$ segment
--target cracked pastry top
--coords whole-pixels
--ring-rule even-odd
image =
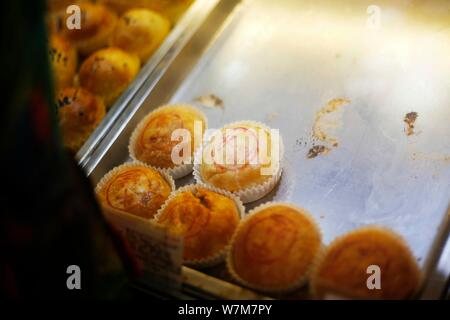
[[[263,170],[271,168],[273,160],[271,153],[272,139],[270,131],[267,128],[251,122],[238,122],[221,128],[218,135],[213,135],[206,143],[204,147],[199,172],[203,181],[216,187],[232,192],[247,189],[261,184],[269,180],[276,170],[264,174]],[[261,136],[266,138],[266,150],[261,149],[260,140]],[[275,164],[279,165],[279,161]]]
[[[203,133],[206,127],[206,120],[201,112],[195,108],[188,105],[175,104],[161,107],[148,114],[138,125],[130,140],[130,151],[133,157],[138,160],[159,168],[172,168],[176,166],[172,158],[172,150],[181,142],[171,138],[174,131],[178,129],[184,129],[188,130],[191,138],[190,151],[191,160],[193,158],[194,151],[199,144],[198,137],[196,140],[194,129],[196,123],[200,126]]]
[[[84,61],[80,68],[79,75],[80,85],[95,94],[103,98],[106,106],[110,107],[126,88],[131,81],[132,81],[139,71],[140,65],[139,58],[118,48],[110,47],[95,52]]]
[[[306,211],[286,204],[275,203],[257,210],[242,221],[234,237],[229,255],[229,265],[236,275],[251,287],[269,291],[276,290],[284,290],[301,285],[306,279],[316,258],[322,248],[321,234],[316,224]]]
[[[69,86],[72,86],[76,72],[77,64],[77,54],[76,50],[72,46],[65,38],[59,35],[52,35],[50,39],[49,48],[49,55],[50,61],[52,68],[55,86],[56,89],[62,89]]]
[[[142,61],[146,61],[160,45],[168,34],[170,30],[170,23],[166,18],[151,10],[139,8],[140,9],[133,9],[126,12],[120,18],[112,37],[111,44],[126,51],[137,55]]]
[[[184,251],[183,256],[184,260],[199,260],[207,258],[219,253],[228,245],[237,226],[240,218],[240,214],[236,204],[233,200],[226,196],[205,188],[198,186],[192,189],[180,192],[174,195],[165,205],[157,218],[158,223],[166,227],[173,233],[184,236]]]
[[[81,13],[80,29],[76,29],[62,28],[62,34],[76,47],[80,54],[85,56],[90,54],[97,50],[107,46],[116,25],[118,19],[116,13],[111,10],[107,7],[103,5],[86,2],[78,3]],[[71,20],[68,12],[64,21]]]
[[[124,165],[113,170],[103,178],[96,189],[97,196],[102,206],[111,208],[122,211],[145,218],[152,218],[160,208],[172,191],[171,186],[157,170],[143,165],[136,164],[132,165]]]
[[[103,118],[105,114],[105,107],[102,100],[91,93],[87,90],[80,87],[68,87],[61,90],[57,93],[56,102],[58,113],[59,123],[61,130],[64,145],[73,152],[75,152],[79,149]]]
[[[416,262],[403,240],[396,234],[389,230],[376,227],[365,227],[347,234],[337,239],[330,244],[313,274],[312,281],[312,292],[318,298],[323,298],[329,295],[333,295],[356,299],[403,299],[412,298],[420,283],[420,273]],[[380,289],[369,289],[367,283],[369,278],[373,273],[373,269],[369,270],[370,266],[379,268],[381,284]]]

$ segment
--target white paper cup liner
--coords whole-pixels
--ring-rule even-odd
[[[280,134],[280,152],[279,165],[275,174],[272,175],[262,183],[240,190],[232,192],[239,197],[244,204],[247,203],[253,202],[260,199],[270,193],[281,179],[284,155],[284,143]],[[194,168],[193,174],[196,181],[199,184],[215,187],[211,184],[203,180],[200,172],[203,155],[203,150],[204,144],[203,144],[197,148],[194,157]],[[221,128],[237,125],[247,125],[261,127],[269,131],[270,133],[270,128],[264,124],[259,122],[246,120],[247,121],[239,121],[227,124]],[[207,143],[211,136],[204,136],[204,143]]]
[[[244,224],[254,215],[267,208],[275,206],[285,206],[293,209],[297,211],[309,220],[315,228],[319,235],[322,240],[322,233],[320,227],[312,216],[304,209],[296,206],[290,203],[280,202],[267,202],[251,210],[241,222],[237,228],[231,241],[226,259],[227,269],[234,280],[246,287],[266,293],[273,294],[280,294],[292,292],[306,284],[309,279],[315,261],[320,253],[323,249],[323,244],[318,250],[311,262],[306,272],[295,281],[289,285],[271,286],[267,286],[252,284],[241,278],[234,268],[233,255],[233,248],[237,235]]]
[[[171,175],[170,175],[165,171],[151,166],[139,161],[134,160],[134,161],[124,163],[112,169],[102,177],[95,187],[95,194],[97,195],[107,182],[111,180],[116,174],[125,169],[134,167],[141,166],[152,169],[158,171],[165,180],[170,186],[172,194],[175,190],[175,185],[174,180]],[[132,214],[122,210],[117,209],[113,209],[100,203],[100,205],[103,211],[108,212],[108,210],[112,210],[115,212],[121,212],[128,215],[132,215]]]
[[[241,200],[233,194],[229,192],[215,187],[195,184],[191,184],[180,188],[171,194],[162,206],[158,211],[154,217],[154,220],[157,224],[163,212],[167,206],[179,193],[186,192],[193,190],[200,187],[201,188],[207,189],[219,194],[223,195],[233,200],[235,204],[239,214],[239,218],[242,219],[245,215],[245,208]],[[229,244],[221,250],[213,255],[206,257],[202,259],[198,259],[184,260],[184,264],[200,268],[204,268],[214,266],[219,264],[223,262],[229,249]]]
[[[207,118],[203,112],[195,107],[187,104],[181,104],[176,103],[176,104],[163,105],[155,109],[146,115],[138,124],[132,133],[130,137],[128,148],[130,157],[134,160],[143,162],[136,157],[135,148],[136,140],[140,135],[145,127],[148,119],[156,113],[163,109],[170,108],[175,106],[189,109],[194,110],[203,118],[205,125],[205,131],[208,127],[208,122]],[[164,170],[174,178],[172,179],[178,179],[183,177],[191,173],[193,169],[193,164],[192,163],[188,164],[175,165],[173,168],[162,168],[153,166],[160,170]]]
[[[310,280],[310,294],[313,298],[318,299],[323,298],[319,295],[317,286],[319,281],[318,274],[322,264],[327,255],[330,251],[334,247],[339,245],[348,236],[352,234],[367,230],[378,230],[384,233],[386,233],[394,237],[398,242],[409,254],[410,259],[411,263],[417,266],[416,262],[410,249],[404,239],[399,235],[395,232],[386,227],[377,225],[368,225],[363,227],[358,228],[335,238],[329,245],[325,246],[316,259],[314,263],[311,271]],[[348,299],[352,299],[355,297],[344,297],[341,293],[331,290],[327,293],[331,296]],[[420,285],[423,281],[423,275],[418,267],[417,269],[418,275],[420,280],[418,284],[416,291],[420,288]]]

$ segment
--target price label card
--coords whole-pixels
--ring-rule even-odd
[[[161,226],[151,221],[142,218],[118,211],[104,208],[103,212],[105,217],[121,235],[133,254],[142,272],[142,276],[141,281],[150,286],[176,290],[181,289],[182,278],[181,274],[183,250],[183,238],[169,233]]]

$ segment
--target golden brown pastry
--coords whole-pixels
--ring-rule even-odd
[[[172,186],[161,173],[154,169],[145,165],[138,163],[127,163],[112,170],[100,181],[96,188],[96,193],[100,203],[105,208],[111,208],[145,218],[153,218],[153,217],[168,197],[172,190]]]
[[[144,62],[149,58],[160,45],[168,34],[170,30],[170,22],[164,17],[157,13],[147,9],[133,9],[124,13],[122,17],[119,20],[116,28],[113,34],[111,44],[128,52],[135,54]]]
[[[265,182],[278,172],[278,170],[273,170],[267,174],[262,171],[263,168],[269,169],[272,165],[271,155],[272,137],[269,130],[267,128],[255,123],[243,121],[224,126],[220,131],[221,135],[211,137],[203,149],[203,159],[199,169],[202,181],[217,187],[231,192],[235,192],[256,186]],[[265,135],[267,143],[267,148],[266,155],[269,155],[268,162],[264,163],[260,157],[264,152],[259,149],[260,132]],[[239,152],[245,157],[240,160],[238,156]],[[279,165],[279,158],[275,160]],[[218,143],[221,148],[216,148]],[[221,155],[219,157],[216,152]]]
[[[66,27],[62,27],[62,32],[67,39],[73,44],[82,55],[88,55],[97,50],[107,46],[116,25],[118,19],[116,13],[101,4],[85,3],[80,3],[81,17],[81,29],[69,29]],[[66,14],[66,19],[70,17]]]
[[[338,296],[346,298],[367,299],[405,299],[413,297],[420,284],[420,272],[416,262],[408,248],[400,237],[390,230],[374,227],[366,227],[349,233],[339,238],[330,244],[312,276],[312,291],[316,298],[323,298],[327,296]],[[369,289],[367,285],[368,278],[374,271],[368,272],[368,266],[378,266],[380,271],[381,289]]]
[[[171,2],[173,3],[167,3],[167,1],[161,0],[158,1],[163,4],[161,9],[153,9],[156,11],[160,12],[165,16],[174,24],[178,21],[187,10],[194,1],[195,0],[176,0]],[[166,6],[164,6],[164,2],[166,2]]]
[[[48,10],[51,11],[65,11],[67,7],[74,4],[77,5],[84,2],[92,2],[92,0],[47,0],[46,2]]]
[[[170,198],[162,210],[158,215],[157,222],[166,227],[172,232],[184,236],[184,249],[183,258],[187,261],[207,259],[223,251],[229,243],[240,219],[240,214],[235,202],[227,196],[218,193],[200,186],[196,186],[188,190],[177,193],[174,197]]]
[[[56,103],[58,110],[59,122],[62,134],[63,142],[65,146],[74,152],[76,152],[84,143],[103,118],[105,114],[105,107],[102,101],[85,89],[77,87],[68,87],[58,91]]]
[[[112,8],[120,14],[130,9],[137,8],[144,8],[152,10],[160,13],[166,17],[174,24],[178,21],[181,16],[193,2],[195,0],[136,0],[132,1],[128,0],[100,0],[100,2]]]
[[[52,35],[50,39],[49,48],[49,56],[52,68],[53,75],[54,79],[55,89],[59,89],[72,85],[76,71],[77,65],[77,54],[75,49],[71,46],[69,42],[65,40],[62,36]]]
[[[130,152],[132,157],[136,159],[160,168],[172,168],[176,166],[172,160],[172,150],[180,141],[172,141],[171,137],[173,132],[177,129],[185,129],[189,130],[191,137],[191,155],[192,157],[195,149],[200,143],[195,137],[194,127],[196,120],[201,125],[203,133],[206,126],[206,121],[202,113],[193,107],[186,105],[176,104],[161,107],[148,114],[139,124],[133,133],[130,140]]]
[[[228,259],[228,266],[231,273],[241,282],[247,286],[269,292],[288,291],[299,287],[305,282],[315,260],[320,252],[322,246],[321,239],[321,234],[316,224],[306,211],[286,204],[272,203],[249,214],[246,219],[241,222],[234,236]]]
[[[63,29],[67,28],[66,24],[68,20],[69,16],[66,12],[69,6],[74,5],[79,5],[82,3],[91,3],[93,0],[46,0],[47,7],[46,20],[48,30],[50,34],[58,34],[63,32]],[[71,17],[74,11],[70,11],[70,15]],[[73,21],[72,19],[68,21]]]
[[[86,88],[95,94],[103,98],[107,107],[110,107],[126,88],[131,81],[132,81],[139,71],[140,63],[138,57],[125,52],[117,48],[110,47],[95,52],[84,61],[80,67],[79,76],[80,85]]]
[[[45,19],[47,30],[50,35],[59,34],[65,26],[65,11],[48,11],[46,15]]]

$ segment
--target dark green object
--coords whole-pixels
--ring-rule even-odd
[[[59,136],[56,112],[53,103],[53,89],[48,59],[47,38],[44,20],[45,6],[43,1],[1,1],[1,73],[2,93],[0,135],[1,164],[0,223],[0,291],[3,297],[13,298],[114,298],[126,296],[128,279],[125,268],[132,265],[126,252],[104,221],[93,195],[93,187],[72,158],[64,149]],[[68,290],[66,283],[69,276],[66,272],[69,265],[78,265],[81,270],[81,290]]]

